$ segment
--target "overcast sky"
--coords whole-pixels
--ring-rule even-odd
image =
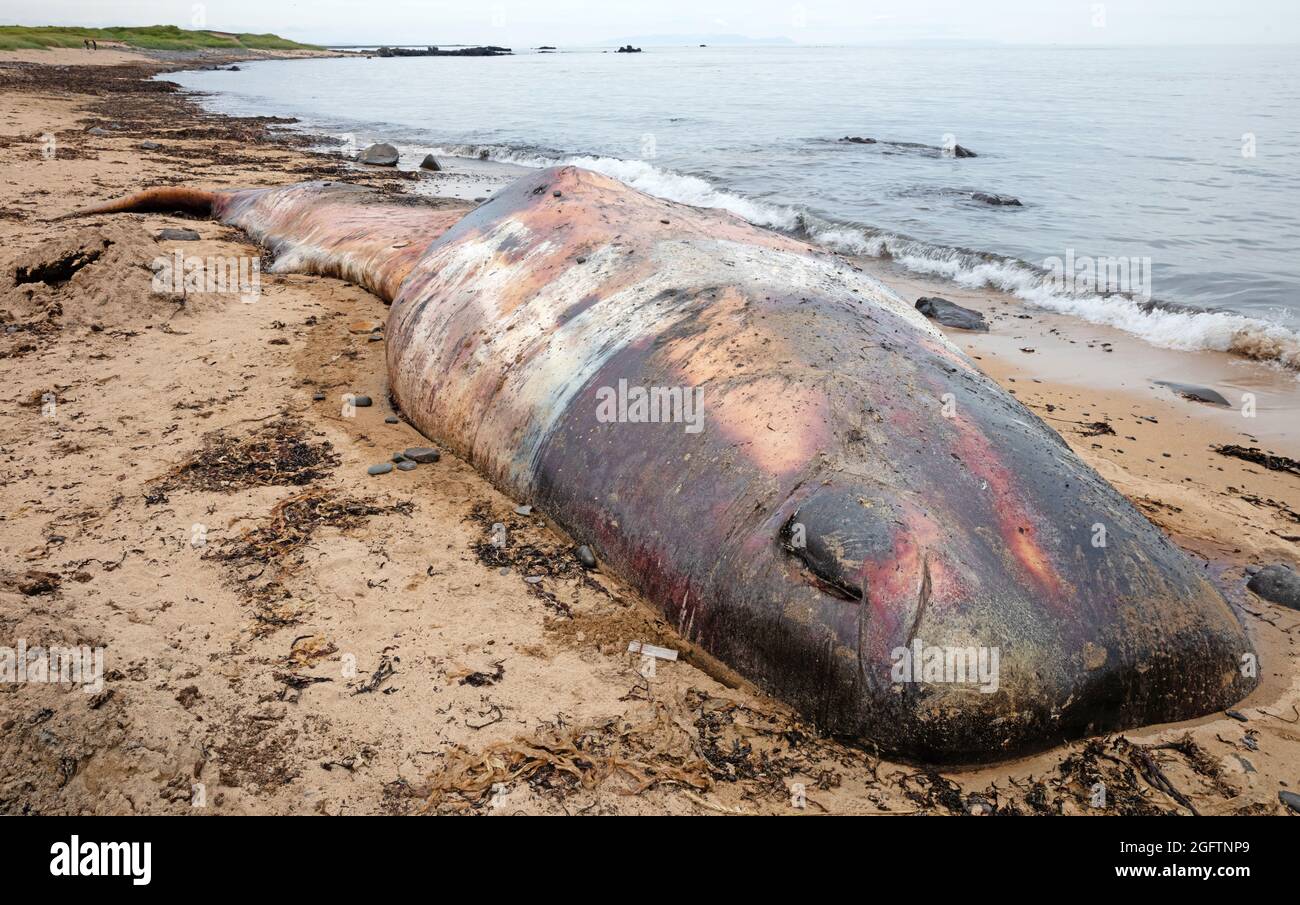
[[[0,24],[138,25],[164,24],[232,31],[273,32],[296,39],[321,43],[491,43],[517,46],[594,44],[632,36],[737,34],[755,38],[781,37],[808,44],[953,41],[1093,44],[1300,43],[1300,0],[930,0],[808,0],[796,3],[749,0],[464,0],[449,2],[421,0],[215,0],[204,3],[173,0],[0,0]]]

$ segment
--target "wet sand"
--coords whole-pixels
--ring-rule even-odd
[[[46,218],[149,185],[254,186],[327,178],[474,201],[512,174],[483,161],[444,161],[444,173],[360,169],[273,121],[209,116],[180,94],[141,80],[161,63],[58,51],[39,62],[0,54],[0,242],[8,277],[1,281],[0,580],[1,644],[86,644],[105,647],[107,681],[98,695],[56,684],[0,684],[0,812],[11,813],[608,813],[1277,813],[1279,790],[1300,790],[1300,616],[1244,590],[1245,566],[1298,559],[1300,478],[1216,454],[1211,447],[1230,442],[1297,456],[1295,378],[1225,356],[1160,352],[1124,335],[1027,309],[1013,299],[920,282],[867,262],[908,300],[933,293],[991,313],[990,334],[949,334],[1204,565],[1234,603],[1259,646],[1263,683],[1233,718],[1223,715],[1070,744],[1029,758],[966,770],[899,764],[826,737],[683,642],[629,587],[576,568],[571,542],[539,512],[525,514],[452,455],[410,472],[368,477],[365,466],[425,441],[404,423],[388,424],[382,338],[383,303],[354,285],[334,279],[264,273],[255,302],[212,292],[169,297],[150,292],[149,260],[174,253],[255,257],[261,253],[234,229],[172,215],[131,215],[52,223]],[[1225,411],[1174,397],[1153,378],[1215,385],[1234,405]],[[649,641],[684,653],[647,676],[629,641]],[[65,269],[94,256],[52,283],[14,281],[15,262]],[[514,542],[502,552],[488,543],[493,523],[506,523]],[[197,242],[158,240],[162,228],[195,229]],[[342,395],[360,392],[376,403],[349,413]],[[1257,393],[1256,417],[1241,417],[1240,393]]]

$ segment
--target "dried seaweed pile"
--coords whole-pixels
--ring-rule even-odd
[[[341,461],[328,441],[313,442],[306,437],[304,425],[294,419],[280,418],[245,436],[232,436],[225,432],[216,432],[207,436],[201,449],[187,461],[152,484],[148,500],[161,503],[167,491],[181,488],[225,492],[263,486],[303,486],[328,474]]]
[[[392,504],[381,504],[370,498],[363,499],[344,497],[332,490],[311,489],[282,500],[272,510],[266,524],[244,532],[240,538],[230,540],[203,557],[225,562],[236,567],[241,592],[254,608],[255,619],[266,629],[297,622],[299,610],[285,584],[303,565],[302,552],[320,529],[328,527],[343,530],[359,527],[372,516],[395,513],[409,516],[414,505],[405,501]]]

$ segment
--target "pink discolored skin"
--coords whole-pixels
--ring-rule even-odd
[[[1240,700],[1256,682],[1241,666],[1252,647],[1234,613],[1192,562],[1031,413],[983,374],[915,310],[845,259],[722,213],[664,202],[589,171],[568,167],[530,173],[472,212],[412,212],[411,206],[309,185],[221,201],[224,217],[281,250],[285,268],[349,275],[393,300],[387,345],[390,389],[414,426],[467,459],[503,490],[544,510],[673,620],[683,635],[831,731],[925,762],[971,762],[1013,755],[1086,734],[1198,716]],[[906,651],[997,656],[995,675],[898,671]],[[662,419],[636,421],[629,391],[658,390]]]

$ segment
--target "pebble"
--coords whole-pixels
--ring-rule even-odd
[[[523,516],[531,515],[532,509],[531,505],[522,505],[514,508],[514,513]]]
[[[408,459],[404,459],[396,464],[396,468],[401,471],[409,471],[414,470],[418,467],[417,463]]]
[[[440,455],[437,450],[429,447],[414,447],[406,449],[403,453],[405,457],[421,464],[430,464],[439,461]]]
[[[367,342],[381,342],[384,338],[382,334],[372,334],[367,337]]]
[[[318,392],[314,393],[312,397],[313,401],[324,401],[326,398],[326,393]]]
[[[156,150],[162,147],[158,142],[150,141],[142,141],[138,147],[143,150]]]
[[[391,457],[392,462],[396,463],[407,460],[408,456],[407,458],[402,452],[394,452]]]
[[[539,584],[542,580],[542,576],[528,576],[524,578],[525,582],[532,584]]]
[[[1238,710],[1228,710],[1224,712],[1228,717],[1241,722],[1248,722],[1248,718]]]
[[[1279,791],[1278,796],[1279,800],[1291,810],[1300,815],[1300,795],[1289,791]]]
[[[387,474],[393,470],[393,464],[389,462],[385,462],[370,466],[367,470],[367,473],[372,476]]]
[[[373,405],[371,397],[364,395],[354,395],[352,402],[355,407],[369,407]]]
[[[400,423],[400,419],[394,415],[390,415],[385,418],[385,423],[392,424],[396,424]]]
[[[586,545],[582,545],[574,552],[577,558],[583,567],[589,570],[595,569],[597,565],[596,557],[590,547]]]
[[[191,229],[177,228],[164,228],[157,233],[156,238],[160,241],[197,241],[201,238],[198,232]]]

